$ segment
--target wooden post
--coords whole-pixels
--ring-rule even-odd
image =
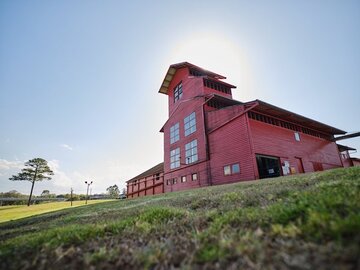
[[[73,206],[73,190],[71,187],[71,196],[70,200],[71,202],[71,206]]]

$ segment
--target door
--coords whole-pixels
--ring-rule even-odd
[[[281,172],[280,167],[281,169],[280,163],[280,159],[277,157],[261,155],[256,155],[256,159],[259,173],[260,180],[262,178],[268,178],[281,176]]]
[[[297,168],[298,173],[302,173],[306,172],[304,170],[303,163],[301,158],[296,157],[297,167]]]

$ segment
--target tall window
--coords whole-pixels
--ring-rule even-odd
[[[174,89],[174,102],[175,102],[181,98],[183,93],[182,88],[182,82],[180,82]]]
[[[185,136],[187,136],[192,133],[196,131],[196,121],[195,112],[192,113],[184,119],[184,122]]]
[[[180,148],[176,148],[176,149],[170,151],[170,169],[172,169],[176,168],[180,166]]]
[[[193,141],[185,145],[186,157],[186,164],[189,164],[197,161],[198,160],[197,147],[197,140],[193,140]]]
[[[179,140],[179,123],[177,123],[171,127],[170,130],[170,144],[171,144]]]

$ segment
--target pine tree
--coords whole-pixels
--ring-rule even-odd
[[[25,166],[18,175],[14,175],[8,180],[17,181],[29,181],[32,183],[31,190],[27,205],[30,206],[34,185],[36,181],[48,180],[52,180],[50,176],[54,175],[53,171],[51,170],[47,164],[47,161],[41,158],[36,158],[25,162]]]

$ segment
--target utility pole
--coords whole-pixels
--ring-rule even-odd
[[[71,206],[73,206],[73,190],[71,187],[71,196],[70,200],[71,202]]]
[[[85,204],[87,204],[88,197],[89,187],[93,182],[92,180],[91,182],[85,181],[85,184],[87,184],[87,189],[86,200]]]

